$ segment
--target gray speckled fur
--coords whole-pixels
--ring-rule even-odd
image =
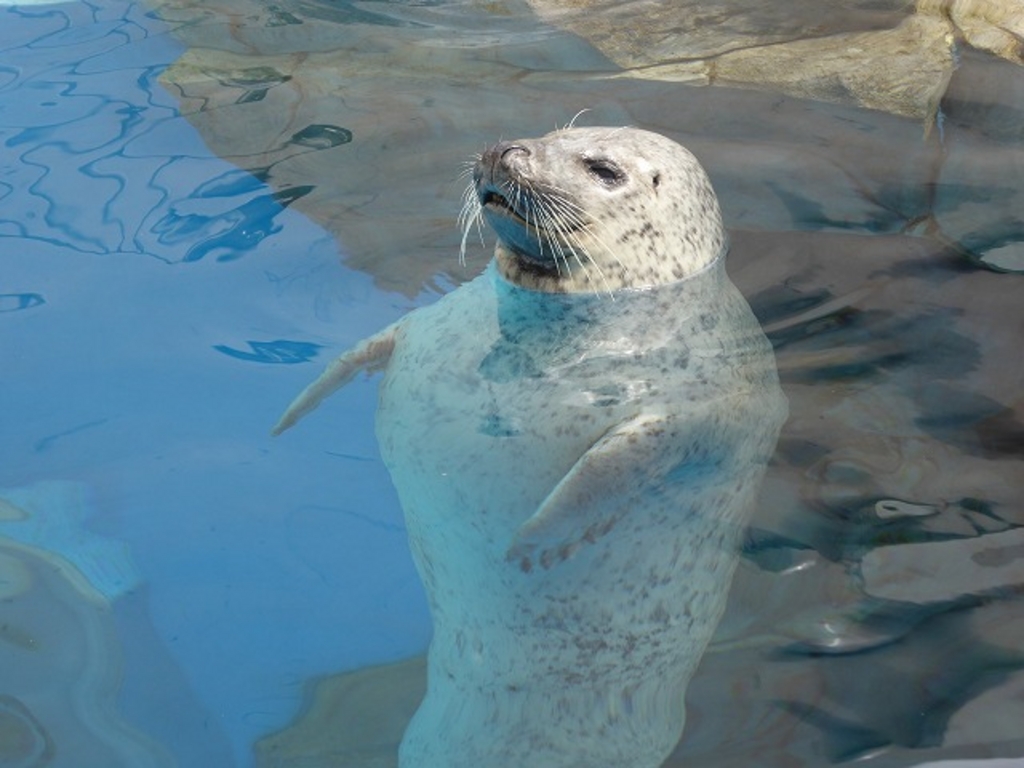
[[[623,768],[657,768],[683,731],[685,688],[720,617],[737,557],[737,542],[786,412],[769,345],[744,300],[725,276],[720,225],[694,238],[714,255],[653,253],[624,241],[619,254],[645,286],[649,275],[661,283],[641,290],[617,290],[614,297],[549,285],[550,293],[510,284],[499,259],[486,273],[345,354],[297,400],[279,426],[284,428],[360,369],[384,367],[376,429],[382,453],[402,500],[413,555],[429,598],[435,630],[429,653],[428,693],[402,740],[402,768]],[[686,269],[683,279],[668,278],[648,263],[657,256]],[[664,217],[671,207],[645,205],[643,215]],[[683,197],[686,186],[661,189]],[[635,135],[617,132],[628,148]]]
[[[691,152],[660,134],[629,128],[574,128],[554,132],[538,139],[524,139],[501,143],[485,153],[478,167],[476,182],[500,191],[504,184],[524,183],[538,198],[556,198],[567,192],[577,208],[586,211],[588,228],[578,234],[581,245],[593,261],[594,269],[585,269],[571,257],[564,263],[569,273],[555,277],[539,276],[523,269],[523,260],[500,242],[495,256],[499,271],[516,285],[551,292],[587,292],[659,285],[686,277],[704,268],[719,256],[726,245],[718,202],[705,172]],[[511,243],[516,240],[529,251],[539,250],[539,241],[558,237],[558,233],[533,231],[516,239],[523,228],[493,207],[484,206],[484,213],[501,238]],[[614,167],[622,174],[621,180],[609,186],[589,170],[596,161]],[[549,247],[543,253],[550,259],[553,250]]]

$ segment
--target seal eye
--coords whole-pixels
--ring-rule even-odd
[[[620,185],[626,181],[626,175],[616,164],[609,160],[605,159],[593,159],[587,158],[583,160],[589,172],[599,181],[604,185],[610,187],[614,187]]]

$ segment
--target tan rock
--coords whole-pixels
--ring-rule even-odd
[[[948,17],[969,45],[987,51],[1018,64],[1024,64],[1024,5],[1016,0],[918,0],[918,12]]]
[[[722,0],[714,5],[649,1],[626,3],[592,2],[554,3],[549,0],[531,0],[530,4],[544,20],[571,30],[585,38],[626,71],[622,76],[712,85],[730,85],[776,91],[797,97],[870,108],[918,119],[932,119],[954,67],[952,23],[941,13],[930,11],[897,18],[901,4],[894,2],[889,15],[832,9],[824,22],[820,7],[809,9],[802,3],[768,4],[737,0]],[[893,26],[878,28],[884,19]]]
[[[948,541],[923,542],[880,547],[868,553],[861,562],[866,593],[878,598],[918,603],[929,603],[956,599],[966,594],[982,594],[996,590],[1024,587],[1024,529],[1015,529],[1004,532]]]
[[[403,732],[426,691],[426,665],[423,657],[341,674],[319,680],[311,687],[305,711],[291,725],[258,741],[255,746],[256,768],[395,768],[397,764],[397,748]]]
[[[722,56],[714,62],[711,73],[711,84],[748,85],[776,90],[791,96],[861,106],[919,119],[932,119],[954,69],[952,26],[939,17],[916,14],[890,30],[839,35],[738,51]]]
[[[711,59],[733,51],[810,38],[823,38],[842,33],[885,29],[894,25],[904,16],[906,3],[899,0],[880,3],[847,3],[812,0],[793,0],[783,3],[766,3],[761,0],[719,0],[671,2],[664,0],[570,0],[528,0],[530,7],[546,22],[570,30],[589,41],[613,61],[626,69],[667,63]]]
[[[165,749],[125,721],[118,710],[118,694],[122,676],[123,655],[111,606],[99,592],[93,590],[74,565],[57,554],[0,536],[0,596],[4,613],[0,623],[0,669],[4,669],[0,700],[0,765],[17,768],[76,764],[76,754],[87,764],[126,768],[169,768],[175,763]]]

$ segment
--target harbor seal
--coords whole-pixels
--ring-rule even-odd
[[[411,550],[429,600],[434,632],[428,655],[428,693],[404,735],[399,754],[402,768],[493,768],[534,764],[548,768],[657,768],[674,747],[684,727],[684,691],[723,611],[742,529],[786,413],[771,349],[749,307],[724,273],[725,236],[711,184],[691,153],[663,136],[635,129],[571,128],[536,139],[499,143],[478,157],[463,217],[466,232],[482,216],[499,235],[494,259],[484,274],[342,354],[288,409],[274,431],[281,432],[360,371],[383,371],[377,420],[377,439],[403,505]]]

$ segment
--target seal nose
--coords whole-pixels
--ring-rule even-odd
[[[500,149],[500,159],[503,164],[506,164],[511,161],[510,158],[514,155],[523,154],[521,155],[529,156],[530,154],[529,150],[524,146],[515,144],[507,144],[504,143],[497,145],[496,149]]]
[[[490,170],[492,174],[496,171],[509,171],[517,161],[530,156],[530,151],[526,146],[512,142],[499,142],[485,151],[481,159],[483,166]]]

